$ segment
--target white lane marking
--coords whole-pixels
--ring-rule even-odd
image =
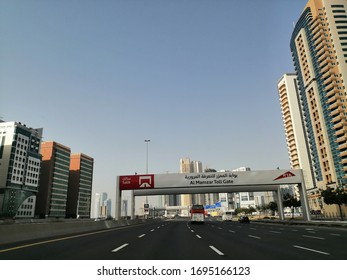
[[[330,235],[335,236],[342,236],[340,234],[330,233]]]
[[[261,237],[250,235],[248,235],[249,237],[257,239],[261,239]]]
[[[296,245],[293,245],[293,247],[301,249],[310,251],[326,255],[330,255],[330,253],[325,252],[312,249]]]
[[[200,235],[196,235],[197,237],[201,239],[202,237]]]
[[[218,227],[218,229],[222,230],[224,228]]]
[[[145,236],[147,234],[143,234],[139,236],[137,237],[140,238],[141,238]]]
[[[309,228],[305,228],[305,230],[310,231],[314,231],[316,229]]]
[[[191,230],[191,232],[194,232],[194,230]]]
[[[310,238],[314,239],[325,240],[325,238],[321,237],[312,236],[306,235],[302,235],[303,237]]]
[[[156,227],[159,229],[160,227],[161,226]]]
[[[220,255],[224,255],[224,253],[223,253],[219,250],[213,246],[210,245],[209,247],[218,254]]]
[[[155,229],[152,229],[151,232],[155,231]]]
[[[281,234],[281,232],[275,231],[270,231],[268,232],[279,234]]]
[[[228,230],[230,231],[229,232],[234,233],[236,232],[232,230]]]
[[[116,252],[120,250],[129,245],[130,244],[126,243],[113,250],[112,251],[112,252]]]

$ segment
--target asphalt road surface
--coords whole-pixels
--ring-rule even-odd
[[[336,260],[345,260],[347,256],[347,229],[306,226],[289,226],[285,225],[256,223],[242,224],[235,222],[207,221],[203,224],[192,224],[186,220],[159,220],[155,222],[137,225],[51,239],[43,239],[4,245],[0,247],[0,259],[11,260],[108,260],[116,259],[123,260],[213,260]]]

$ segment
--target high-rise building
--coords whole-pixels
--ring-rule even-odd
[[[101,197],[100,193],[95,193],[94,200],[94,216],[92,217],[97,218],[99,218],[101,213],[100,211],[101,207]]]
[[[70,167],[68,188],[68,192],[66,212],[66,217],[90,218],[92,188],[94,159],[82,153],[77,154],[71,154]],[[105,198],[107,200],[107,193]]]
[[[38,129],[34,129],[18,122],[0,122],[0,217],[16,217],[20,218],[29,217],[34,217],[36,198],[38,190],[41,164],[40,145],[42,137],[42,128]]]
[[[70,148],[55,142],[42,142],[41,148],[42,160],[42,164],[39,189],[36,204],[36,215],[42,218],[48,217],[65,218],[66,214],[66,207],[68,187],[69,178],[70,158],[71,153]]]
[[[302,169],[304,177],[305,185],[307,191],[310,208],[315,210],[319,210],[319,196],[317,192],[318,190],[315,183],[309,150],[308,142],[306,141],[306,137],[302,120],[302,114],[300,108],[300,102],[296,74],[286,74],[278,81],[278,90],[283,122],[291,167],[294,169]]]
[[[94,197],[94,218],[107,218],[112,216],[112,203],[111,199],[108,199],[108,194],[104,192],[102,193],[96,193]],[[125,209],[126,208],[124,212],[125,214],[127,211],[127,205],[125,205]],[[127,204],[127,200],[126,203],[123,199],[123,204]]]
[[[202,162],[200,161],[191,161],[190,158],[181,158],[180,161],[180,173],[198,173],[203,172],[202,167]],[[193,204],[204,204],[205,200],[203,194],[192,194],[194,195],[188,194],[184,194],[180,196],[180,205],[183,206],[189,206]]]
[[[347,72],[347,0],[309,0],[294,28],[291,39],[290,44],[295,70],[297,77],[300,102],[303,123],[315,182],[317,187],[323,189],[327,186],[336,187],[346,185],[347,171],[347,98],[346,94]],[[325,212],[330,213],[336,212],[336,207],[324,205]]]

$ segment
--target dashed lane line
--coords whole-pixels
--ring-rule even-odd
[[[277,234],[281,234],[281,232],[275,231],[269,231],[269,232]]]
[[[219,255],[223,255],[225,254],[213,246],[212,245],[208,246]]]
[[[143,234],[139,236],[137,237],[140,238],[141,238],[145,236],[147,234]]]
[[[293,247],[300,249],[309,251],[322,254],[326,255],[330,255],[330,253],[325,252],[316,250],[314,249],[304,247],[296,245],[293,245]]]
[[[310,238],[314,239],[325,240],[325,238],[321,237],[312,236],[306,235],[302,235],[303,237]]]
[[[201,239],[202,237],[201,236],[196,234],[197,238]]]
[[[261,237],[252,235],[248,235],[248,237],[249,237],[257,239],[261,239]]]
[[[116,252],[120,250],[129,245],[129,243],[126,243],[113,250],[112,251],[112,252]]]

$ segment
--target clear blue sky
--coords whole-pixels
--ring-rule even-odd
[[[289,168],[289,163],[276,83],[284,73],[293,71],[289,42],[293,28],[307,0],[210,0],[142,1],[36,0],[0,0],[0,115],[4,121],[18,121],[35,128],[44,127],[44,141],[55,141],[70,147],[74,153],[82,152],[93,157],[95,161],[93,194],[98,191],[114,192],[116,175],[144,173],[146,169],[146,145],[143,139],[149,139],[149,173],[178,172],[181,156],[201,161],[203,166],[218,169],[233,169],[245,165],[253,170]]]

